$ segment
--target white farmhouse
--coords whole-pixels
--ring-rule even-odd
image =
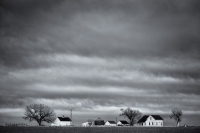
[[[105,124],[105,126],[116,126],[116,125],[115,121],[106,121]]]
[[[119,120],[121,121],[117,122],[117,126],[129,126],[129,123],[125,120]]]
[[[70,118],[68,117],[63,117],[65,116],[61,117],[57,117],[55,121],[50,125],[53,126],[68,126],[72,125],[72,122]]]
[[[158,115],[145,115],[138,121],[138,125],[141,126],[156,126],[160,127],[163,126],[163,118]]]

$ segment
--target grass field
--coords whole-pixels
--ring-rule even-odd
[[[200,133],[200,127],[159,127],[161,128],[157,127],[0,127],[0,133]]]

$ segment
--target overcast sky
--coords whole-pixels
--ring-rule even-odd
[[[175,121],[169,119],[169,115],[172,109],[176,107],[181,109],[184,115],[182,124],[195,125],[199,125],[200,121],[200,20],[200,0],[80,0],[0,0],[0,118],[0,123],[24,123],[29,122],[22,119],[25,106],[34,103],[43,103],[53,108],[58,116],[64,115],[69,116],[69,109],[73,109],[73,120],[74,124],[79,125],[89,118],[94,119],[100,117],[105,120],[124,119],[119,117],[120,109],[128,107],[139,110],[144,114],[157,114],[163,116],[165,125],[175,125]]]

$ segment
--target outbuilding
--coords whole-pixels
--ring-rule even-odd
[[[125,120],[121,120],[117,122],[117,126],[129,126],[129,123]]]
[[[116,122],[114,121],[106,121],[105,124],[105,126],[116,126]]]
[[[82,122],[82,127],[88,127],[92,125],[92,123],[90,122],[84,122],[83,124]]]
[[[105,123],[103,119],[99,118],[95,120],[94,120],[92,124],[94,126],[103,126]]]
[[[65,116],[61,117],[57,117],[55,121],[50,125],[53,126],[68,126],[72,125],[72,122],[70,118],[68,117],[63,117]]]

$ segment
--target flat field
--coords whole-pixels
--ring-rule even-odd
[[[0,133],[200,133],[200,127],[0,127]]]

